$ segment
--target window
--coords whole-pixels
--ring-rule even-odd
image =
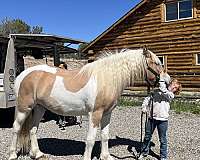
[[[165,13],[166,21],[168,21],[178,20],[192,18],[192,0],[188,0],[174,1],[171,0],[169,3],[169,1],[165,4],[166,8],[165,6],[166,15]]]
[[[164,66],[165,62],[164,61],[164,56],[158,56],[159,60],[160,60],[162,65]]]
[[[196,65],[200,65],[200,53],[198,54],[196,54]]]

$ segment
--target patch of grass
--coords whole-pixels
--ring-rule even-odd
[[[118,106],[126,107],[130,107],[141,106],[142,104],[142,102],[138,100],[128,99],[124,98],[120,98],[118,102]]]
[[[172,102],[171,105],[171,109],[175,111],[175,112],[179,114],[179,113],[184,112],[186,112],[196,114],[200,114],[200,105],[199,103],[184,101],[180,101],[176,100]]]
[[[175,99],[170,105],[172,110],[173,110],[178,114],[182,113],[186,113],[199,114],[200,116],[200,103],[195,102],[191,101],[188,101],[179,99]],[[122,97],[123,98],[120,98],[118,102],[118,106],[123,107],[130,107],[141,106],[142,104],[143,99],[130,98],[126,98]]]

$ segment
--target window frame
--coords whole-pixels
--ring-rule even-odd
[[[162,66],[165,66],[165,56],[160,55],[160,56],[157,56],[161,62],[161,64]],[[163,59],[163,61],[160,60],[161,57]],[[162,63],[163,62],[163,63]]]
[[[198,64],[198,55],[200,59],[200,53],[197,53],[196,56],[196,65],[200,65],[200,60]]]
[[[164,3],[165,16],[164,20],[165,18],[165,22],[170,22],[182,20],[192,19],[194,17],[194,13],[193,0],[191,0],[192,5],[190,6],[192,6],[191,10],[192,14],[191,17],[181,18],[180,17],[180,9],[179,5],[180,7],[180,2],[187,1],[189,0],[179,0],[177,1],[172,2],[174,1],[170,2],[168,2]],[[171,3],[175,3],[174,2],[178,3],[178,13],[177,11],[178,16],[177,14],[178,18],[177,19],[169,20],[167,20],[167,6],[166,5]]]

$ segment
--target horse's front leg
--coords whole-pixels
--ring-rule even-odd
[[[101,151],[101,157],[100,155],[101,160],[111,160],[115,159],[110,155],[108,148],[109,132],[109,125],[111,116],[111,112],[109,113],[107,113],[102,116],[101,125],[101,144],[102,142]]]
[[[84,155],[84,160],[89,160],[91,159],[91,155],[92,151],[95,141],[97,130],[101,120],[102,114],[104,112],[100,111],[96,111],[94,112],[89,112],[89,122],[87,136],[86,145]]]

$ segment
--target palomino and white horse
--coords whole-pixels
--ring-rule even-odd
[[[10,148],[10,155],[9,160],[17,159],[17,146],[18,140],[23,151],[29,153],[31,158],[39,159],[40,157],[44,157],[44,154],[40,151],[36,135],[40,120],[45,112],[45,108],[55,113],[66,116],[71,115],[88,115],[89,123],[85,151],[83,160],[90,160],[92,151],[96,136],[97,128],[101,126],[101,153],[100,158],[103,160],[111,160],[113,159],[108,150],[109,128],[110,119],[112,110],[115,108],[117,99],[118,99],[124,89],[129,86],[133,86],[135,81],[140,81],[148,80],[149,83],[154,83],[156,78],[155,72],[158,75],[162,69],[160,60],[155,54],[148,50],[144,49],[139,49],[137,50],[124,50],[119,53],[108,56],[88,64],[77,70],[63,70],[45,65],[34,66],[22,72],[16,79],[15,84],[15,88],[17,99],[17,103],[15,115],[15,120],[13,126],[13,136]]]

